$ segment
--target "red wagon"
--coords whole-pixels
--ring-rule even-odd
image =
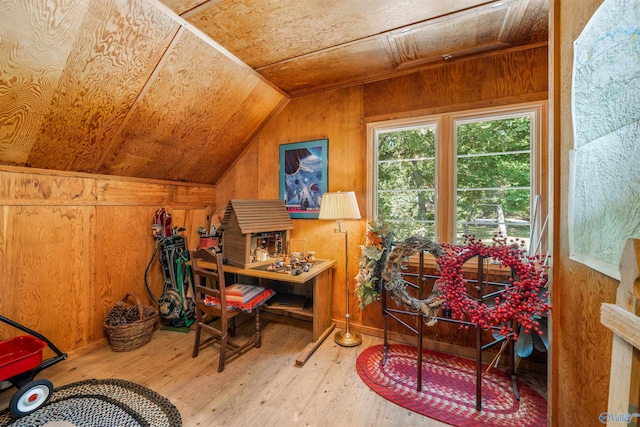
[[[45,337],[38,333],[5,317],[0,316],[1,321],[30,334],[26,336],[19,336],[0,342],[0,381],[6,381],[19,388],[10,401],[10,412],[17,417],[22,417],[36,410],[48,401],[53,391],[53,384],[45,379],[33,380],[37,374],[44,369],[67,358],[67,354],[62,352]],[[48,345],[57,355],[43,361],[42,352]]]

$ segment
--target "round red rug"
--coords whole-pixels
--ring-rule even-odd
[[[358,356],[356,367],[358,373],[363,382],[379,395],[409,410],[454,426],[516,426],[520,427],[547,426],[547,404],[545,399],[526,383],[518,379],[519,401],[515,399],[512,387],[511,377],[499,369],[493,369],[487,374],[485,365],[482,375],[482,411],[476,411],[476,365],[476,361],[429,350],[423,350],[422,392],[416,390],[416,374],[417,348],[404,345],[389,345],[386,364],[382,367],[383,345],[377,345],[366,349]]]

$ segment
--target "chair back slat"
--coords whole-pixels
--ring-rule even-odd
[[[241,342],[235,339],[235,317],[243,313],[242,309],[228,306],[226,300],[226,287],[223,268],[222,255],[205,249],[200,249],[191,252],[191,264],[194,282],[194,287],[196,295],[196,314],[194,346],[192,357],[197,357],[201,346],[207,345],[214,340],[220,342],[220,351],[218,367],[218,372],[223,372],[227,359],[240,354],[245,350],[251,347],[261,347],[259,311],[258,306],[253,312],[255,319],[255,335],[252,339]],[[206,295],[220,300],[210,305],[205,302]],[[201,339],[203,329],[211,335],[206,339]]]
[[[215,257],[216,270],[203,268],[199,263],[198,253],[193,251],[191,260],[192,266],[192,271],[194,275],[195,290],[199,297],[197,298],[198,302],[203,300],[202,294],[221,299],[222,304],[226,304],[226,286],[224,278],[224,274],[219,274],[223,271],[222,254],[216,254]],[[203,279],[205,280],[203,284]]]

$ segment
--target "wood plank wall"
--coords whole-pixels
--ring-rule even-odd
[[[363,219],[358,221],[345,221],[344,225],[349,233],[349,281],[352,290],[360,256],[359,246],[363,244],[367,225],[366,212],[366,122],[371,121],[407,117],[491,106],[543,100],[547,100],[547,47],[541,46],[526,50],[518,50],[483,57],[474,61],[460,61],[429,68],[397,78],[294,98],[280,114],[269,123],[235,165],[217,185],[217,200],[222,205],[232,198],[277,198],[279,193],[278,166],[279,145],[323,138],[329,139],[329,191],[348,190],[355,191]],[[317,252],[317,257],[335,259],[339,262],[334,277],[333,317],[340,326],[344,325],[345,299],[344,236],[333,232],[335,221],[295,220],[291,235],[291,239],[306,239],[306,248]],[[376,335],[381,334],[380,303],[372,304],[363,311],[358,308],[356,299],[351,297],[350,308],[354,329]]]
[[[173,225],[183,227],[190,247],[198,243],[197,227],[205,225],[215,203],[214,186],[131,179],[97,175],[66,173],[5,166],[0,166],[0,313],[44,335],[64,352],[82,351],[106,343],[102,324],[108,309],[129,292],[134,292],[146,304],[151,304],[144,282],[144,272],[156,246],[151,230],[155,211],[162,206],[173,215]],[[150,267],[149,281],[156,298],[161,294],[163,279],[157,257]],[[14,328],[0,323],[0,340],[23,333]]]
[[[30,1],[0,1],[0,15],[2,19],[2,42],[0,46],[0,163],[8,165],[186,182],[215,183],[263,126],[290,99],[287,95],[174,13],[157,0],[70,0]]]
[[[600,323],[600,303],[615,301],[618,282],[583,265],[569,259],[568,228],[569,153],[573,146],[573,133],[571,115],[571,98],[573,55],[573,43],[603,0],[562,0],[550,3],[554,22],[551,36],[553,64],[551,71],[553,86],[550,90],[554,101],[552,108],[555,124],[553,133],[554,147],[554,196],[553,229],[553,307],[553,327],[552,376],[551,401],[553,409],[552,422],[553,426],[601,425],[598,416],[607,410],[612,333]]]

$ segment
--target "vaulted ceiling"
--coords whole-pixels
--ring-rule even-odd
[[[338,86],[388,77],[425,65],[506,48],[528,45],[547,41],[548,17],[548,0],[457,0],[437,1],[415,0],[210,0],[161,0],[170,8],[291,96]]]
[[[517,0],[493,1],[463,0],[438,1],[410,0],[161,0],[54,0],[7,0],[0,3],[0,164],[49,169],[215,184],[263,127],[294,96],[392,77],[446,61],[454,61],[503,49],[547,43],[548,0]]]

